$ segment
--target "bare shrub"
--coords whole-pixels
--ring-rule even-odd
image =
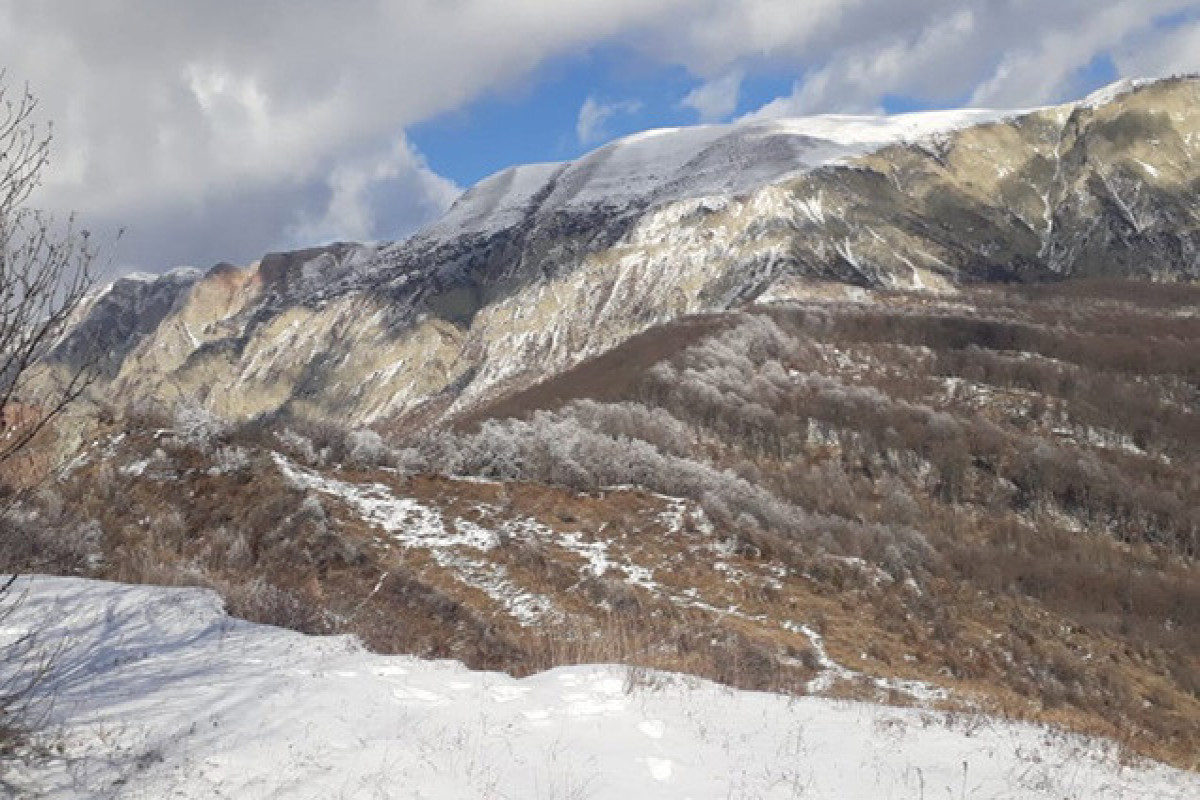
[[[96,522],[78,520],[60,507],[43,509],[23,506],[16,508],[9,508],[0,512],[0,573],[37,572],[56,574],[89,574],[102,563],[102,531]]]
[[[0,641],[0,759],[7,759],[19,755],[38,755],[29,751],[29,736],[42,724],[48,701],[38,696],[38,689],[51,674],[56,654],[53,647],[48,647],[39,640],[36,631],[7,632]],[[17,584],[17,576],[11,575],[0,581],[0,626],[8,620],[23,600]]]
[[[255,622],[283,627],[307,633],[323,634],[332,632],[332,625],[320,603],[292,591],[280,588],[258,576],[250,582],[230,584],[223,588],[222,594],[225,599],[227,611],[232,615]]]
[[[358,467],[389,466],[395,461],[390,447],[385,444],[381,436],[373,430],[367,429],[358,429],[346,434],[346,454],[348,462]]]

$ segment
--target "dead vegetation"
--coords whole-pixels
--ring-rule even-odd
[[[874,304],[812,304],[750,312],[719,333],[620,379],[609,378],[603,409],[590,400],[589,363],[555,380],[553,394],[531,389],[524,421],[485,424],[461,439],[466,453],[490,452],[504,465],[521,464],[512,477],[586,485],[596,471],[605,480],[622,461],[588,441],[605,436],[625,444],[630,474],[637,475],[637,445],[650,444],[662,460],[704,464],[715,481],[698,486],[660,467],[642,485],[694,499],[746,557],[801,571],[832,596],[856,595],[855,605],[872,611],[872,625],[847,619],[831,631],[829,645],[849,665],[864,659],[885,673],[903,662],[931,679],[976,687],[1011,712],[1051,715],[1169,754],[1190,767],[1200,739],[1200,697],[1197,692],[1200,526],[1200,362],[1200,288],[1085,281],[1048,287],[982,288],[941,300],[925,295],[878,295]],[[843,570],[829,569],[823,557],[860,558],[888,575],[879,586],[849,585]],[[547,474],[533,456],[543,430],[559,451],[558,470]],[[466,469],[498,469],[492,461]]]
[[[184,415],[129,416],[98,436],[87,456],[24,512],[40,533],[24,551],[8,543],[8,562],[129,581],[211,586],[243,617],[313,632],[353,632],[377,650],[462,659],[471,666],[525,673],[577,661],[609,661],[688,672],[744,687],[800,692],[816,689],[895,702],[931,702],[922,681],[950,688],[955,705],[1045,720],[1116,738],[1134,750],[1195,769],[1200,743],[1199,427],[1195,306],[1200,290],[1075,284],[1045,288],[978,289],[940,300],[923,295],[878,295],[872,305],[816,303],[713,318],[655,341],[653,352],[590,363],[500,405],[504,419],[484,409],[454,431],[431,431],[390,441],[326,424],[267,418],[234,429],[189,408]],[[487,536],[485,544],[422,545],[406,532],[417,516],[391,527],[365,503],[415,502],[456,537]],[[310,478],[306,488],[284,474],[277,453]]]

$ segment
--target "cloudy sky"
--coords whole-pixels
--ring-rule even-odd
[[[245,263],[270,250],[340,239],[395,239],[408,234],[445,208],[462,188],[512,163],[570,159],[614,137],[651,127],[826,112],[892,112],[961,106],[1025,107],[1075,98],[1115,79],[1200,71],[1200,0],[338,0],[0,0],[0,62],[10,89],[28,83],[40,100],[42,120],[54,122],[54,157],[36,202],[57,212],[78,211],[93,231],[126,230],[115,255],[119,268],[158,271],[180,264]]]

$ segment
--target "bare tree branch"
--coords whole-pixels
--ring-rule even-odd
[[[65,334],[76,311],[96,282],[93,267],[97,255],[88,231],[79,229],[73,216],[60,224],[48,214],[26,206],[48,162],[52,131],[39,127],[34,118],[38,103],[28,87],[14,93],[4,83],[4,73],[0,70],[0,436],[0,466],[29,445],[32,439],[84,391],[94,377],[90,364],[70,366],[64,374],[41,371],[35,383],[35,366]]]
[[[13,457],[29,448],[35,437],[84,391],[96,374],[91,363],[40,368],[40,363],[62,339],[95,282],[93,264],[97,255],[87,230],[79,230],[73,216],[60,223],[46,213],[27,206],[47,165],[52,135],[49,126],[39,127],[34,116],[38,102],[28,87],[13,93],[6,84],[6,74],[0,69],[0,489],[11,492]],[[52,668],[55,653],[45,650],[32,633],[0,645],[0,758],[9,753],[36,722],[32,702],[36,690]],[[13,588],[16,576],[0,577],[0,622],[22,601]],[[0,504],[0,537],[20,537],[23,533],[8,515],[20,497],[19,491]],[[13,570],[23,565],[6,563],[0,569]]]

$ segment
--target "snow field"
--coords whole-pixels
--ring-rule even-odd
[[[216,595],[206,590],[131,586],[64,578],[34,577],[19,581],[24,600],[6,623],[6,636],[35,628],[43,645],[58,650],[48,721],[60,732],[64,754],[43,767],[9,771],[9,779],[52,798],[622,798],[1191,798],[1200,793],[1200,777],[1151,764],[1122,766],[1110,745],[1034,726],[825,699],[737,691],[688,677],[601,665],[565,667],[520,680],[499,674],[471,672],[460,664],[370,654],[349,637],[313,637],[227,618]]]

